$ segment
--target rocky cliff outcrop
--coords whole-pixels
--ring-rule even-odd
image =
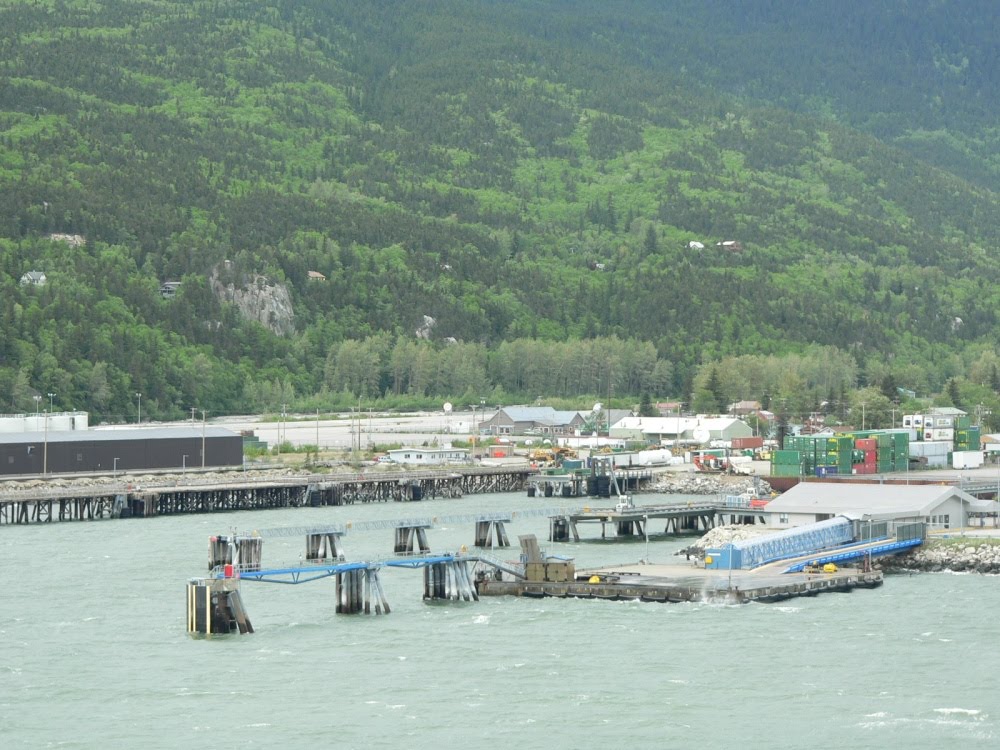
[[[257,321],[277,335],[286,336],[294,333],[294,312],[287,286],[272,281],[260,274],[234,274],[230,266],[213,271],[210,281],[214,293],[222,300],[234,304],[244,318]]]

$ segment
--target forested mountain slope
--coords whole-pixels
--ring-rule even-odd
[[[270,407],[324,393],[458,395],[496,390],[539,396],[553,383],[531,342],[601,338],[601,345],[559,350],[559,392],[690,393],[697,366],[726,356],[784,354],[822,345],[844,353],[864,373],[875,363],[913,387],[937,387],[995,344],[997,288],[996,36],[989,4],[920,2],[852,4],[839,26],[824,3],[499,2],[444,0],[417,3],[300,1],[0,2],[0,394],[11,393],[11,408],[30,408],[32,393],[57,392],[61,403],[113,417],[130,411],[133,392],[143,392],[152,414],[175,415],[196,404],[215,413]],[[209,275],[225,261],[234,284],[258,272],[289,287],[297,332],[284,338],[242,318],[210,288]],[[83,235],[83,248],[45,239],[51,232]],[[163,280],[182,280],[177,296],[166,300],[157,291]],[[24,271],[44,270],[44,287],[19,284]],[[414,337],[426,315],[436,321],[426,340]],[[740,253],[715,246],[724,240],[740,242]]]

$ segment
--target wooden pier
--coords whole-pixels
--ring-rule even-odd
[[[539,496],[546,497],[597,497],[610,498],[616,494],[641,490],[652,482],[654,475],[650,468],[615,468],[597,467],[593,469],[579,469],[564,471],[550,469],[531,475],[528,480],[527,492],[529,497]]]
[[[672,535],[703,533],[721,524],[732,523],[754,523],[761,512],[747,505],[740,507],[728,504],[725,500],[714,499],[701,502],[692,502],[657,505],[636,505],[628,507],[585,507],[579,512],[550,517],[549,541],[558,542],[581,541],[579,524],[601,524],[600,539],[641,536],[648,534],[652,521],[664,521],[663,533]]]
[[[299,507],[335,506],[377,502],[410,502],[424,499],[455,498],[470,494],[522,491],[533,470],[525,467],[465,467],[444,471],[414,471],[340,474],[311,474],[270,478],[235,472],[223,479],[208,480],[167,478],[157,475],[142,475],[79,487],[68,487],[54,481],[19,490],[0,490],[0,525],[207,513]]]

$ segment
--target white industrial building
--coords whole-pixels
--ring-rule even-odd
[[[707,417],[703,416],[683,417],[626,417],[613,424],[608,432],[611,438],[641,440],[669,445],[680,443],[706,444],[716,440],[729,441],[736,437],[751,437],[754,431],[743,421],[729,417]]]
[[[799,526],[832,518],[841,515],[854,519],[886,520],[900,522],[925,522],[933,529],[958,528],[967,525],[970,515],[990,512],[996,508],[996,503],[979,499],[951,485],[937,485],[859,484],[843,482],[801,482],[767,504],[768,525],[779,527]]]
[[[392,461],[396,463],[407,464],[434,465],[453,463],[468,463],[470,459],[468,449],[451,447],[449,444],[442,447],[407,447],[388,450],[387,453]]]
[[[57,432],[89,429],[89,413],[82,411],[72,411],[68,412],[43,412],[0,415],[0,433]]]

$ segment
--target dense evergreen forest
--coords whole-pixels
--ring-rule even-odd
[[[134,419],[138,392],[148,418],[180,417],[193,407],[211,414],[325,408],[379,398],[385,405],[529,401],[539,398],[681,399],[691,407],[712,411],[735,399],[762,399],[794,414],[866,403],[872,415],[899,411],[899,388],[1000,414],[997,335],[1000,147],[997,106],[1000,59],[994,4],[980,0],[847,3],[703,0],[603,2],[599,0],[253,1],[0,0],[0,395],[9,411],[32,410],[51,392],[54,408],[89,408],[96,420]],[[295,332],[283,336],[242,315],[210,281],[220,268],[251,285],[261,276],[288,289]],[[31,270],[45,272],[47,284],[21,283]],[[85,237],[85,245],[49,239],[53,233]],[[167,280],[181,281],[175,297],[159,293]]]

